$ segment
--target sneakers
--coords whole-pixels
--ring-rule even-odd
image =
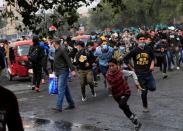
[[[40,89],[37,87],[35,87],[35,91],[38,92],[40,92]]]
[[[85,102],[87,100],[85,96],[84,98],[82,95],[82,101]]]
[[[43,80],[42,78],[41,83],[41,84],[45,84],[46,83],[44,78]]]
[[[163,73],[163,79],[166,79],[168,76],[166,73]]]
[[[31,85],[33,86],[30,86],[32,90],[35,90],[35,85]]]
[[[51,108],[52,110],[58,112],[62,112],[62,110],[57,108]]]
[[[143,110],[144,113],[148,113],[149,111],[150,110],[146,107],[144,107]]]
[[[139,122],[136,126],[135,124],[135,131],[139,131],[142,125],[143,124]]]
[[[98,87],[98,83],[96,81],[92,82],[94,83],[94,87]]]
[[[94,97],[96,97],[96,93],[95,93],[91,95]]]
[[[63,109],[66,110],[71,110],[75,108],[75,106],[73,104],[72,106],[68,106],[65,108]]]
[[[138,120],[138,119],[135,114],[132,114],[130,118],[130,119],[135,126],[134,125],[135,131],[139,131],[142,125]]]
[[[180,70],[180,68],[181,67],[177,66],[177,70]]]
[[[135,114],[132,114],[130,118],[130,120],[131,120],[133,124],[137,125],[138,124],[138,120]]]

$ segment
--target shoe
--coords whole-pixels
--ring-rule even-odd
[[[98,84],[95,80],[94,83],[94,87],[98,87]]]
[[[96,97],[96,93],[95,93],[91,95],[94,97]]]
[[[38,92],[40,92],[40,89],[37,87],[35,87],[35,91]]]
[[[180,70],[180,67],[177,67],[177,70]]]
[[[100,80],[100,75],[97,75],[97,80],[101,81]]]
[[[168,76],[166,73],[163,73],[163,79],[166,79]]]
[[[135,131],[139,131],[142,125],[140,122],[136,125],[135,126]]]
[[[82,101],[85,102],[87,100],[86,97],[82,97]]]
[[[143,110],[144,113],[148,113],[149,112],[148,108],[144,107]]]
[[[62,110],[57,108],[51,108],[52,110],[58,112],[62,112]]]
[[[139,131],[139,129],[140,129],[142,125],[139,121],[135,114],[132,114],[130,118],[130,119],[135,126],[135,131]]]
[[[173,71],[173,69],[168,69],[168,71]]]
[[[30,87],[32,88],[30,89],[35,90],[35,86],[34,85]]]
[[[44,78],[43,80],[42,78],[41,83],[41,84],[45,84],[46,83]]]
[[[110,93],[107,95],[110,97],[112,97],[112,94]]]
[[[106,80],[104,80],[104,84],[105,88],[107,88],[107,84]]]
[[[66,110],[71,110],[75,108],[75,106],[73,104],[72,106],[68,106],[65,108],[63,109]]]

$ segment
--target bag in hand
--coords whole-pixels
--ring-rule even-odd
[[[55,75],[51,74],[49,76],[49,85],[48,90],[49,94],[58,94],[58,79]]]

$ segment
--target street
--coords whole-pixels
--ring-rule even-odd
[[[58,113],[50,109],[53,107],[55,107],[56,95],[48,95],[48,84],[41,85],[41,92],[37,93],[31,90],[29,86],[31,84],[30,81],[17,78],[12,81],[8,81],[4,76],[1,76],[0,81],[1,85],[13,91],[16,95],[18,99],[19,103],[20,110],[24,125],[25,131],[92,131],[131,131],[134,129],[132,123],[125,116],[111,96],[108,95],[108,91],[104,87],[102,79],[96,89],[97,97],[93,98],[90,92],[90,88],[87,88],[87,101],[82,103],[81,99],[81,95],[79,83],[79,78],[73,78],[73,81],[69,83],[70,88],[76,104],[76,108],[73,110],[65,111]],[[142,122],[142,126],[141,131],[183,131],[183,103],[182,105],[183,98],[182,96],[183,92],[183,88],[182,84],[183,78],[183,69],[179,70],[176,70],[172,72],[168,72],[168,79],[163,79],[160,72],[157,68],[154,72],[155,80],[156,78],[157,90],[154,92],[149,92],[148,96],[149,102],[149,113],[142,113],[142,104],[140,96],[137,91],[131,78],[130,77],[129,82],[132,91],[132,95],[130,98],[128,103],[131,109],[138,117]],[[65,101],[64,107],[67,106]]]

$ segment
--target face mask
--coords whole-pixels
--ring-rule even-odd
[[[150,45],[151,43],[152,42],[147,42],[146,45]]]
[[[147,44],[145,43],[139,43],[138,45],[139,47],[143,47]]]
[[[96,36],[91,36],[92,41],[93,40],[96,39]]]
[[[121,47],[118,49],[122,52],[120,53],[125,53],[125,47]]]
[[[114,47],[115,50],[119,48],[115,46]]]
[[[102,53],[107,53],[108,51],[108,49],[102,49]]]
[[[107,45],[103,45],[101,49],[103,53],[107,53],[108,51],[108,46]]]

